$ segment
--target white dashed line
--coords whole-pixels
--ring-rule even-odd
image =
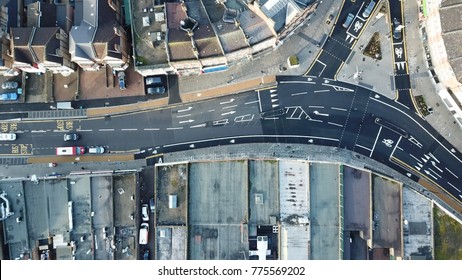
[[[452,172],[452,171],[445,167],[445,169],[455,177],[458,179],[459,177]]]

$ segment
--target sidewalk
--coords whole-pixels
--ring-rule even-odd
[[[404,1],[405,7],[404,11],[406,44],[408,59],[409,72],[411,80],[412,91],[414,96],[422,95],[428,106],[434,109],[433,113],[425,117],[429,124],[433,127],[447,140],[460,151],[462,150],[462,132],[451,113],[444,104],[437,92],[436,86],[430,74],[425,56],[424,42],[418,21],[419,17],[419,11],[418,0],[413,0],[409,1]]]

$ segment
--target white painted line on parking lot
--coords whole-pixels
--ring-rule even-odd
[[[43,133],[47,131],[44,130],[32,130],[31,133]]]
[[[329,122],[327,123],[335,126],[342,127],[343,127],[343,125],[331,122]]]
[[[97,131],[114,131],[114,129],[100,129]]]
[[[371,157],[375,148],[377,142],[381,132],[382,128],[382,127],[381,125],[378,132],[374,143],[369,157]]]
[[[347,111],[347,109],[335,107],[331,107],[332,110],[345,111]]]
[[[328,89],[324,89],[326,90],[317,90],[313,91],[316,93],[321,92],[327,92],[331,91]]]
[[[457,188],[452,184],[452,183],[448,182],[448,184],[459,192],[462,192]]]
[[[458,179],[459,177],[450,170],[449,169],[445,167],[445,169],[455,177]]]
[[[371,149],[361,145],[357,144],[354,145],[358,147],[359,147],[368,151],[373,151]]]
[[[168,127],[170,128],[166,128],[166,130],[179,130],[184,128],[182,127]]]
[[[298,92],[300,93],[294,93],[290,95],[292,96],[305,95],[309,93],[307,92]]]
[[[324,106],[309,106],[309,108],[324,108]]]
[[[254,100],[256,101],[252,101],[244,103],[246,105],[247,105],[259,102],[259,100]]]
[[[158,128],[144,128],[145,131],[157,131],[161,129]]]
[[[135,128],[131,128],[127,129],[120,129],[123,131],[136,131],[139,129]]]
[[[414,156],[415,155],[409,154],[410,156],[420,163],[421,163],[421,160]]]
[[[188,117],[192,115],[190,114],[186,114],[184,115],[180,115],[176,117],[179,118]]]
[[[222,108],[222,110],[224,110],[236,107],[239,105],[230,105],[232,106],[227,106]]]

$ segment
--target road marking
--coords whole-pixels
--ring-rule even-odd
[[[462,163],[462,160],[460,159],[452,152],[445,146],[435,137],[424,128],[421,124],[411,117],[408,114],[401,110],[380,100],[376,99],[370,97],[372,100],[383,104],[386,106],[390,107],[400,112],[405,115],[409,118],[414,122],[423,130],[432,138],[441,146],[450,154],[461,163]]]
[[[208,112],[214,112],[216,110],[214,109],[210,109],[212,110],[208,110]]]
[[[300,93],[295,93],[291,94],[291,96],[295,96],[308,94],[308,92],[298,92]]]
[[[145,131],[157,131],[161,129],[158,128],[144,128]]]
[[[431,153],[429,153],[427,154],[437,162],[440,163],[440,161]]]
[[[361,145],[357,144],[354,145],[361,148],[362,148],[368,151],[373,151],[371,149]]]
[[[252,101],[244,103],[246,105],[247,105],[259,102],[259,100],[254,100],[256,101]]]
[[[184,109],[178,110],[178,112],[185,112],[190,110],[194,107],[189,106],[188,108]]]
[[[43,133],[47,131],[44,130],[32,130],[31,133]]]
[[[136,131],[139,129],[135,128],[132,128],[128,129],[120,129],[123,131]]]
[[[347,109],[334,107],[331,107],[332,110],[345,111],[347,111]]]
[[[206,123],[201,124],[192,126],[190,126],[190,128],[194,128],[205,127],[206,125]]]
[[[259,111],[262,112],[262,108],[260,95],[260,91],[257,91],[257,94],[259,106]]]
[[[309,106],[309,108],[324,108],[324,106]]]
[[[395,145],[395,146],[390,156],[390,158],[394,155],[395,151],[399,144],[402,138],[402,136],[400,136],[396,144]]]
[[[237,105],[232,105],[224,107],[223,106],[222,110],[233,108],[239,106]]]
[[[328,89],[324,89],[326,90],[317,90],[313,91],[316,93],[321,92],[327,92],[331,91]]]
[[[114,131],[114,129],[100,129],[97,131]]]
[[[234,122],[245,122],[252,121],[254,117],[254,114],[248,114],[244,115],[235,117]]]
[[[190,123],[195,121],[191,119],[187,120],[178,122],[181,124],[186,123]]]
[[[280,81],[279,83],[283,84],[285,83],[289,84],[294,83],[301,83],[312,84],[316,84],[315,82],[305,81]],[[319,61],[317,62],[319,62],[324,65],[325,65],[325,64]]]
[[[398,150],[403,151],[404,151],[403,148],[399,147],[397,147]]]
[[[437,172],[430,168],[427,168],[440,178],[442,178],[442,176],[437,173]]]
[[[330,115],[325,113],[320,113],[319,111],[316,111],[312,112],[316,115],[329,117],[328,116]]]
[[[179,130],[184,128],[182,127],[168,127],[170,128],[166,128],[166,130]]]
[[[436,167],[436,163],[433,161],[431,161],[432,164],[436,169],[442,173],[443,173],[443,170],[441,169],[437,166]]]
[[[371,157],[375,148],[377,142],[382,129],[382,126],[380,126],[379,130],[374,143],[369,157]]]
[[[169,147],[183,145],[189,145],[195,143],[196,143],[225,140],[244,138],[299,138],[310,139],[312,138],[322,140],[326,140],[330,141],[339,142],[339,139],[325,137],[311,136],[289,135],[245,135],[243,136],[224,137],[218,138],[212,138],[198,141],[184,142],[164,145],[163,147]]]
[[[308,119],[309,121],[320,122],[322,123],[323,121],[322,120],[312,119]]]
[[[411,154],[409,154],[410,156],[420,163],[421,163],[421,159],[420,161],[418,158]]]
[[[213,121],[213,124],[214,126],[219,125],[225,125],[229,123],[228,119],[221,119],[223,120],[219,120]]]
[[[458,179],[459,177],[452,172],[452,171],[445,167],[445,169],[455,177]]]
[[[231,103],[236,99],[231,98],[229,101],[220,102],[219,104],[221,105]]]
[[[228,112],[220,114],[223,115],[221,116],[233,114],[237,112],[235,111],[230,111]]]
[[[447,181],[448,184],[459,192],[462,192],[457,188],[455,187],[452,183],[448,182]]]
[[[407,139],[412,143],[416,145],[420,148],[421,148],[424,146],[412,136],[409,137],[411,138]]]
[[[431,174],[428,170],[424,170],[426,174],[432,177],[436,180],[438,180],[438,178],[433,175],[432,176],[432,172]]]
[[[78,129],[75,131],[82,132],[90,132],[94,130],[91,129],[86,129],[88,130],[82,129]]]
[[[344,126],[336,123],[330,122],[327,123],[335,126],[342,127]]]
[[[186,115],[181,115],[177,116],[177,118],[181,118],[191,116],[191,114],[184,114]]]

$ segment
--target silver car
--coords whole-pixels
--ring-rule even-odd
[[[88,153],[91,154],[103,154],[105,151],[104,147],[100,146],[95,146],[93,147],[89,147],[88,149]]]

